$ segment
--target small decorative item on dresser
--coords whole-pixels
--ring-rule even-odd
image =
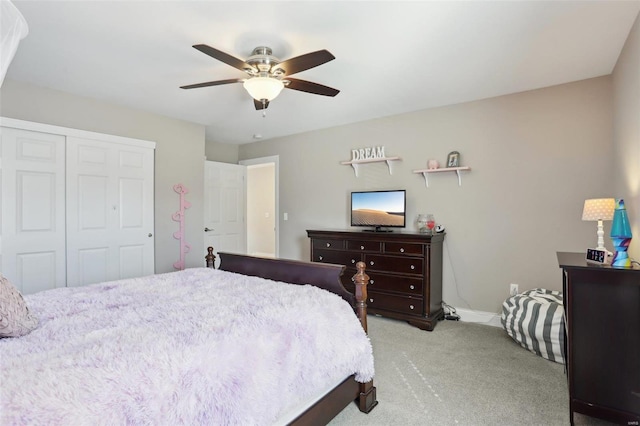
[[[433,234],[433,230],[435,226],[435,220],[433,214],[419,214],[417,220],[418,227],[420,233]]]
[[[457,151],[453,151],[448,154],[447,161],[447,166],[445,167],[459,167],[460,163],[460,153]]]
[[[610,235],[615,251],[611,264],[612,266],[629,268],[632,266],[627,251],[632,238],[632,234],[625,206],[623,199],[615,199],[615,207]]]
[[[426,233],[427,229],[427,224],[426,226],[427,220],[427,215],[425,214],[419,214],[417,218],[417,224],[419,232],[424,233]]]
[[[430,170],[434,170],[439,168],[439,163],[438,161],[434,159],[430,159],[427,163],[427,168]]]

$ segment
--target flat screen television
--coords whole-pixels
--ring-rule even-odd
[[[351,193],[351,226],[372,228],[367,230],[380,232],[391,231],[384,228],[401,228],[406,226],[406,190],[386,190],[384,191],[363,191]]]

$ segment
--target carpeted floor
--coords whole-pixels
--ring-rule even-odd
[[[331,422],[331,426],[352,425],[569,425],[569,417],[567,383],[563,365],[546,360],[522,348],[509,337],[503,329],[484,325],[452,321],[440,321],[433,332],[422,331],[401,321],[369,316],[368,324],[376,361],[376,375],[374,382],[377,388],[378,406],[369,414],[360,413],[355,404],[351,404]],[[577,425],[609,425],[610,423],[577,414],[573,418]]]

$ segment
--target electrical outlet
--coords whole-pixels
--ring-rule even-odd
[[[513,296],[517,295],[519,292],[519,285],[517,284],[511,283],[510,286],[510,295]]]

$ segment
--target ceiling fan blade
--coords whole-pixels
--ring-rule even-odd
[[[301,72],[320,65],[321,65],[336,58],[327,50],[320,50],[286,60],[273,67],[272,72],[279,68],[284,71],[286,76]]]
[[[336,89],[316,83],[310,82],[308,81],[290,78],[286,78],[290,83],[284,87],[286,88],[301,91],[314,94],[333,97],[337,95],[340,91]]]
[[[235,83],[239,83],[244,81],[244,79],[229,79],[225,80],[221,80],[201,83],[188,85],[184,86],[180,86],[181,89],[189,89],[205,87],[221,85]]]
[[[264,106],[262,102],[254,99],[254,105],[256,110],[260,110],[267,109],[269,104],[269,101],[265,101]]]
[[[247,68],[252,69],[252,67],[245,62],[233,56],[209,46],[204,44],[199,44],[197,45],[193,45],[194,48],[216,59],[229,65],[242,71],[245,71]]]

